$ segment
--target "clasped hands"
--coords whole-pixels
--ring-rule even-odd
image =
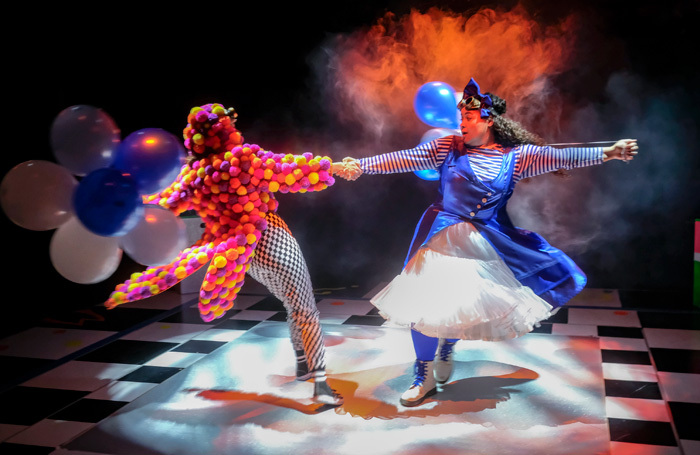
[[[363,172],[359,165],[359,161],[355,159],[350,157],[346,157],[340,162],[336,162],[332,163],[331,171],[332,170],[332,175],[336,175],[349,181],[353,181],[360,177]]]

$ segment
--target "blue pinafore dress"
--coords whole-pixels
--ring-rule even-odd
[[[506,212],[506,205],[514,190],[515,153],[505,153],[497,176],[492,181],[481,181],[470,166],[468,154],[456,147],[448,155],[441,167],[440,198],[425,211],[418,225],[401,274],[396,277],[371,300],[384,318],[397,325],[408,326],[426,335],[436,337],[494,341],[517,337],[528,332],[584,288],[587,277],[567,255],[550,245],[538,234],[514,226]]]

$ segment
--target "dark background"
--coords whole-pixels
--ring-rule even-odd
[[[240,116],[238,125],[247,139],[271,150],[307,151],[305,138],[314,136],[314,144],[329,144],[325,153],[338,160],[347,155],[364,156],[414,146],[416,138],[393,139],[384,150],[362,147],[362,132],[336,120],[314,88],[318,77],[312,62],[327,39],[371,26],[388,10],[400,16],[413,8],[423,11],[434,5],[463,13],[484,6],[511,9],[517,2],[411,2],[407,1],[355,2],[345,0],[323,3],[285,3],[274,7],[266,2],[205,3],[163,8],[101,3],[81,10],[55,6],[15,5],[8,10],[3,35],[4,110],[2,176],[17,164],[33,159],[53,160],[48,134],[54,117],[68,106],[85,104],[103,108],[116,122],[124,135],[142,128],[161,127],[179,136],[191,106],[216,101],[235,107]],[[668,302],[675,307],[691,308],[694,220],[700,216],[697,131],[698,76],[696,71],[698,2],[523,1],[523,5],[542,23],[553,23],[575,10],[591,22],[587,32],[615,43],[614,65],[606,64],[612,52],[602,40],[582,58],[582,64],[559,76],[565,82],[577,81],[572,95],[588,101],[608,96],[604,88],[612,73],[623,70],[638,76],[646,90],[627,104],[639,112],[642,155],[626,168],[621,162],[582,171],[579,178],[592,178],[601,194],[628,209],[604,213],[602,231],[586,247],[567,250],[588,274],[590,287],[680,292],[682,302]],[[333,188],[317,194],[279,195],[281,213],[302,245],[315,287],[337,287],[363,283],[370,287],[399,273],[417,219],[433,198],[436,185],[409,174],[363,178],[353,183],[339,180]],[[114,286],[142,268],[125,256],[118,271],[105,282],[86,286],[64,280],[51,266],[48,249],[52,232],[34,232],[15,226],[4,214],[0,219],[6,246],[3,271],[2,328],[12,331],[59,311],[86,308],[105,300]],[[571,212],[595,220],[596,203],[578,206],[571,200]],[[382,192],[371,189],[381,178]],[[359,146],[349,152],[343,143]]]

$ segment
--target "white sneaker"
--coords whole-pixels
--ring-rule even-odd
[[[408,407],[420,405],[427,397],[437,393],[436,384],[433,375],[428,372],[432,372],[433,361],[424,361],[416,360],[414,367],[415,378],[410,388],[403,393],[400,399],[401,405]]]
[[[445,384],[449,379],[453,370],[453,352],[455,343],[448,343],[445,338],[440,338],[438,348],[436,354],[433,373],[435,380],[438,384]]]

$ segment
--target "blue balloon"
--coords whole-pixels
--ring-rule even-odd
[[[418,90],[414,98],[414,109],[420,120],[429,125],[436,128],[445,128],[456,129],[459,125],[459,112],[455,95],[455,90],[449,85],[443,82],[436,81],[424,84]]]
[[[151,194],[161,191],[176,179],[182,167],[185,163],[186,155],[184,147],[177,137],[167,131],[157,128],[146,128],[132,133],[125,138],[117,149],[115,159],[112,167],[130,175],[137,185],[141,194]]]
[[[431,181],[435,181],[440,179],[440,174],[439,170],[433,169],[427,169],[429,170],[424,170],[414,171],[414,175],[415,174],[420,178],[424,180]]]
[[[109,168],[102,168],[91,172],[79,182],[74,194],[73,203],[76,216],[86,229],[100,236],[110,237],[123,236],[137,225],[143,214],[142,200],[134,181],[117,169]]]

